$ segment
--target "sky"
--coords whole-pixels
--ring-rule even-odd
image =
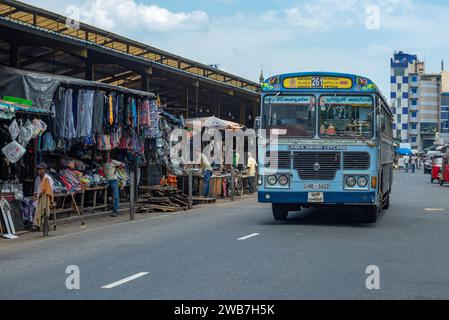
[[[223,0],[26,0],[24,2],[62,14],[161,49],[207,64],[218,64],[221,69],[257,82],[262,68],[266,77],[287,72],[322,71],[352,73],[365,76],[374,81],[385,95],[389,95],[390,59],[396,50],[419,55],[419,59],[426,62],[426,72],[440,72],[441,60],[445,60],[449,70],[449,1],[444,0]]]

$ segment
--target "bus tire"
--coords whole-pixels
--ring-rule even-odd
[[[439,180],[440,186],[443,186],[445,181],[442,179]]]
[[[378,210],[377,206],[371,206],[364,208],[364,222],[367,223],[376,223],[378,216]]]
[[[272,204],[272,210],[273,216],[276,221],[284,221],[287,219],[289,211],[288,208],[288,206],[281,204]]]
[[[383,204],[382,209],[384,210],[388,210],[390,205],[390,194],[389,192],[386,196],[386,198],[383,202]]]

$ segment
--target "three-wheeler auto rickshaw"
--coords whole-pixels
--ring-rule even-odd
[[[440,180],[440,184],[442,187],[445,183],[449,183],[449,154],[445,154],[442,159],[441,173]]]
[[[443,155],[434,155],[432,158],[432,164],[431,179],[431,183],[434,183],[435,180],[439,181],[441,176],[441,169],[443,161]]]

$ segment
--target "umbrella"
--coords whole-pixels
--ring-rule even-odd
[[[399,155],[411,155],[412,153],[412,151],[410,149],[406,148],[400,148],[396,150],[396,153]]]

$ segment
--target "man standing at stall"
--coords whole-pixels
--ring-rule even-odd
[[[252,195],[255,191],[255,180],[257,164],[257,161],[255,160],[250,152],[248,152],[248,159],[247,163],[248,173],[248,179],[249,191]]]
[[[42,219],[45,215],[50,216],[50,210],[53,205],[54,201],[54,182],[52,178],[47,174],[48,166],[44,163],[37,165],[38,175],[35,181],[34,196],[37,201],[36,210],[34,218],[34,227],[33,229],[38,231],[42,226]]]
[[[110,152],[105,152],[104,156],[104,160],[103,169],[105,177],[108,179],[109,185],[112,190],[113,196],[113,211],[110,217],[116,217],[119,209],[119,188],[118,179],[116,171],[119,169],[124,167],[124,164],[118,161],[114,160],[110,158]]]
[[[203,184],[203,191],[202,195],[204,198],[209,197],[210,189],[210,184],[211,178],[213,174],[213,170],[211,165],[207,157],[202,152],[201,154],[201,167],[204,179]]]

